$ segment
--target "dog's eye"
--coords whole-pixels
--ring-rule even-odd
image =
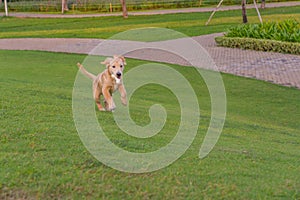
[[[115,66],[112,66],[112,68],[115,68]]]
[[[120,65],[120,68],[124,67],[122,66],[124,65]]]

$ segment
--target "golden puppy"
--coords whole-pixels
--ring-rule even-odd
[[[115,56],[112,58],[107,58],[101,63],[106,65],[106,69],[101,73],[96,76],[87,71],[79,62],[77,65],[82,73],[88,77],[93,80],[93,96],[98,107],[99,111],[113,111],[116,107],[112,97],[112,93],[118,89],[121,95],[121,101],[123,105],[127,105],[126,91],[122,79],[123,71],[126,64],[125,58],[122,56]],[[104,109],[101,103],[101,94],[104,98]]]

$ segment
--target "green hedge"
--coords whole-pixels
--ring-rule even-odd
[[[225,36],[230,37],[243,37],[248,38],[265,39],[282,41],[289,42],[299,42],[300,44],[300,23],[295,19],[290,19],[286,20],[277,22],[267,22],[260,24],[245,24],[233,27],[229,29],[225,35]]]
[[[216,43],[220,46],[235,48],[248,49],[252,50],[265,51],[271,51],[275,52],[284,53],[296,54],[300,55],[300,43],[285,42],[272,40],[258,39],[248,38],[230,37],[226,37],[222,36],[224,37],[216,37],[215,39]]]

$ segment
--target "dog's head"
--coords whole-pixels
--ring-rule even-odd
[[[106,65],[108,71],[112,77],[115,77],[120,80],[122,78],[124,67],[126,64],[125,58],[122,56],[115,56],[112,58],[106,58],[105,61],[101,62],[101,63]]]

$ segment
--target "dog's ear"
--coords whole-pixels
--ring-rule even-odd
[[[118,57],[121,59],[124,65],[126,65],[127,64],[125,58],[122,56]]]
[[[127,64],[125,58],[122,56],[114,55],[113,58],[116,59],[117,59],[117,58],[122,60],[123,64],[126,65]]]
[[[113,59],[108,57],[109,58],[107,58],[102,62],[100,63],[106,65],[106,67],[109,67],[110,64]]]

